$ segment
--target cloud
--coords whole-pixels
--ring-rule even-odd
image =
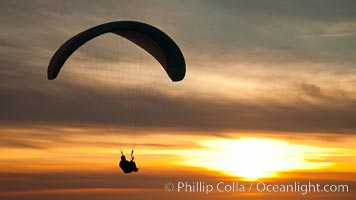
[[[118,135],[122,141],[129,141],[133,134],[143,134],[135,138],[136,144],[149,149],[176,148],[194,148],[198,145],[190,138],[213,136],[234,138],[241,133],[248,135],[268,133],[270,137],[287,138],[303,143],[306,137],[314,142],[334,146],[341,143],[348,148],[354,148],[351,138],[355,134],[356,94],[355,47],[354,42],[355,0],[327,1],[296,1],[278,0],[266,2],[252,0],[246,1],[164,1],[158,0],[104,1],[46,1],[0,1],[0,145],[3,151],[14,153],[3,155],[2,171],[14,170],[10,173],[0,172],[0,196],[9,199],[52,199],[55,193],[57,199],[147,199],[148,194],[160,199],[183,199],[162,191],[165,182],[178,180],[196,181],[196,177],[211,181],[217,181],[216,174],[212,176],[189,169],[165,171],[147,167],[137,176],[125,176],[115,168],[96,168],[102,164],[90,164],[94,159],[105,160],[114,152],[103,155],[92,153],[99,149],[117,149],[116,141],[107,139]],[[187,76],[183,82],[172,84],[167,80],[163,71],[151,57],[126,41],[108,34],[82,47],[67,63],[58,80],[49,82],[46,77],[46,71],[49,60],[57,48],[74,34],[101,23],[118,20],[133,20],[144,21],[160,28],[175,40],[185,55],[187,66]],[[341,173],[315,174],[304,173],[296,175],[306,181],[315,176],[329,184],[341,182],[355,185],[355,181],[342,182],[353,175]],[[83,148],[85,152],[78,151],[76,156],[64,153],[74,146]],[[189,140],[180,143],[170,138],[175,134],[182,138],[189,134]],[[328,196],[328,199],[353,198],[353,192],[342,196]],[[125,188],[139,188],[134,192],[124,192]],[[33,171],[47,167],[47,172],[37,173]],[[48,172],[56,169],[56,163],[63,172]],[[160,155],[154,154],[150,159],[159,160]],[[272,199],[286,199],[290,196],[278,196]],[[132,78],[136,72],[140,72],[140,78]],[[92,171],[70,171],[86,168]],[[122,146],[132,146],[127,142],[122,142]],[[337,157],[327,161],[338,161]],[[77,154],[83,161],[79,163]],[[13,172],[17,170],[30,172]],[[17,154],[20,158],[14,159]]]
[[[301,87],[305,92],[307,95],[314,96],[322,96],[322,91],[320,87],[316,85],[313,84],[303,83],[302,82]]]
[[[219,182],[223,181],[227,184],[238,180],[231,178],[223,178],[212,175],[205,175],[197,173],[194,174],[187,171],[180,172],[176,171],[176,175],[162,173],[157,175],[153,173],[137,176],[125,176],[121,173],[95,172],[41,173],[10,173],[12,174],[1,173],[0,184],[2,186],[0,195],[8,199],[43,199],[52,198],[55,194],[57,199],[97,199],[98,197],[108,199],[116,199],[120,196],[120,199],[147,199],[147,196],[153,196],[157,199],[178,199],[185,195],[188,198],[198,198],[206,194],[199,192],[168,192],[164,191],[164,186],[167,182],[171,182],[176,185],[180,181],[186,181],[191,184],[197,181],[204,181],[205,184],[211,184],[215,185]],[[309,180],[313,183],[323,185],[332,183],[336,185],[340,184],[349,186],[349,188],[353,188],[355,184],[355,180],[341,181],[340,178],[353,176],[353,173],[307,173],[286,173],[285,175],[290,178],[274,180],[262,180],[266,184],[292,184],[296,181],[294,177],[298,177],[299,184],[307,184]],[[300,197],[301,193],[286,193],[276,194],[264,193],[266,199],[283,199],[287,198],[292,199],[296,199]],[[354,193],[350,192],[328,194],[326,199],[335,199],[340,198],[340,194],[344,199],[352,199]],[[215,192],[209,194],[211,199],[217,196],[226,199],[236,199],[236,196],[229,193],[219,193]],[[325,199],[324,193],[310,193],[314,199]],[[257,196],[259,199],[261,193],[257,193],[257,190],[248,194],[249,198]],[[247,194],[243,192],[237,194],[242,197]],[[239,184],[250,184],[242,181],[238,181]],[[127,187],[134,189],[124,191]]]
[[[329,37],[350,37],[355,35],[356,33],[356,22],[354,21],[341,21],[336,23],[335,23],[328,27],[322,35],[322,36]]]
[[[318,37],[318,31],[330,26],[329,19],[334,23],[342,23],[352,17],[353,2],[347,1],[342,3],[326,2],[312,2],[274,1],[268,4],[255,1],[194,2],[134,1],[130,3],[122,1],[109,1],[99,6],[96,1],[83,2],[27,1],[23,4],[2,1],[1,5],[3,31],[0,36],[0,80],[0,125],[5,126],[64,126],[99,127],[106,126],[118,128],[132,127],[135,123],[145,129],[194,130],[213,132],[229,130],[238,131],[344,132],[351,133],[356,129],[352,119],[355,113],[355,73],[353,66],[355,59],[351,51],[353,45],[339,46],[335,51],[335,46]],[[153,74],[156,78],[145,86],[130,78],[130,63],[139,61],[142,66],[157,66],[154,60],[126,42],[109,35],[85,46],[69,60],[59,80],[52,82],[46,81],[46,68],[53,53],[64,41],[76,33],[99,23],[124,19],[132,19],[141,20],[156,25],[174,38],[185,54],[188,69],[186,79],[177,85],[168,84],[157,67],[157,71],[145,70],[143,74]],[[107,68],[113,71],[103,73]],[[334,12],[328,12],[332,7]]]

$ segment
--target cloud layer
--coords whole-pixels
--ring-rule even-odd
[[[355,42],[355,6],[353,1],[342,1],[337,3],[330,1],[272,1],[267,4],[259,1],[182,1],[176,2],[154,1],[107,1],[99,6],[97,1],[57,2],[28,1],[20,3],[1,1],[1,22],[3,31],[0,35],[0,110],[0,122],[2,126],[58,125],[127,127],[136,125],[145,128],[155,128],[179,130],[224,131],[268,131],[354,133],[356,126],[353,119],[356,113],[356,99]],[[87,28],[103,22],[126,19],[145,21],[162,29],[174,38],[184,52],[187,63],[187,78],[182,82],[174,85],[169,83],[155,61],[127,42],[111,36],[106,36],[81,48],[66,65],[68,71],[63,73],[61,81],[51,82],[46,80],[46,67],[53,53],[69,37]],[[131,76],[137,72],[124,67],[137,65],[142,78],[154,76],[142,84]],[[145,70],[146,65],[158,70]]]

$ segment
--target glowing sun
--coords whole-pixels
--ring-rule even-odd
[[[245,179],[252,179],[273,177],[277,176],[278,172],[297,170],[305,170],[316,169],[333,164],[330,162],[326,161],[325,157],[339,150],[340,149],[325,148],[310,146],[294,144],[289,143],[282,140],[265,139],[259,138],[243,138],[239,139],[220,139],[206,140],[199,142],[203,149],[204,150],[190,150],[186,151],[181,155],[185,155],[185,159],[181,164],[188,166],[199,167],[221,172],[231,176],[236,176]]]

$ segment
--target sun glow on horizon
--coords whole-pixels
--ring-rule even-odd
[[[341,149],[335,148],[327,148],[303,145],[294,144],[281,140],[254,138],[242,138],[240,139],[221,139],[205,140],[198,143],[206,150],[188,150],[183,154],[187,157],[181,164],[188,166],[205,168],[211,170],[218,171],[230,176],[234,176],[249,180],[261,178],[269,178],[278,176],[278,172],[283,172],[297,170],[310,170],[319,169],[334,164],[326,159],[329,157],[342,156]]]

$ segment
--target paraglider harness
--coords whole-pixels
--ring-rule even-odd
[[[121,160],[119,164],[119,166],[123,171],[125,173],[137,172],[138,170],[138,169],[134,160],[134,156],[133,155],[134,151],[132,149],[131,154],[131,159],[129,162],[126,158],[122,150],[121,151]]]

